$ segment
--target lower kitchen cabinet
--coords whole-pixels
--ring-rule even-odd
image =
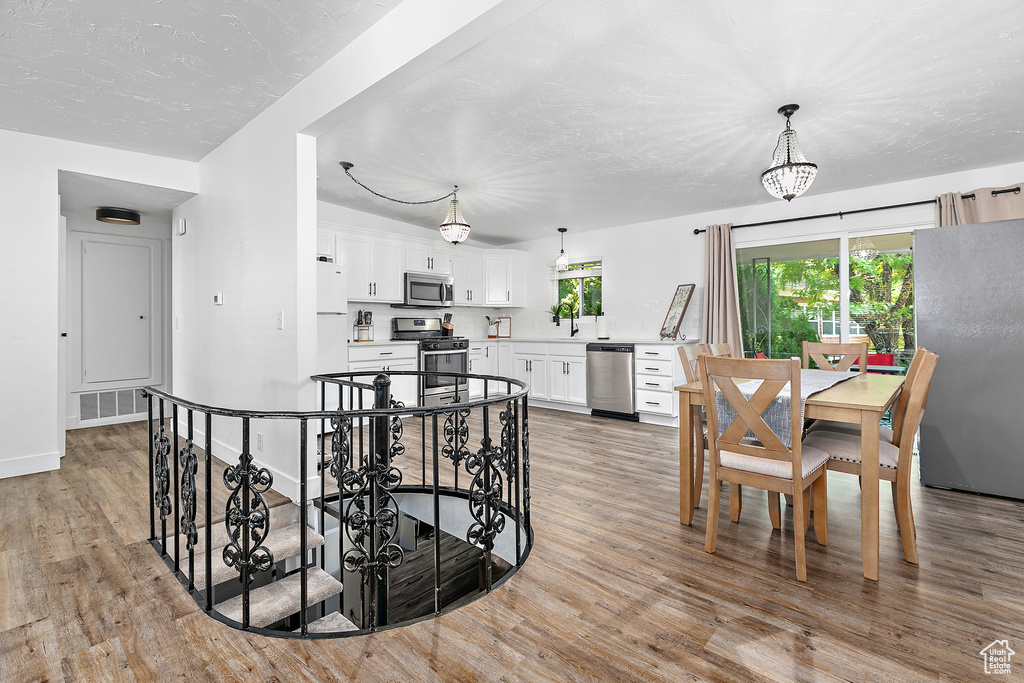
[[[586,383],[586,358],[560,355],[550,355],[548,359],[549,376],[548,389],[548,400],[581,405],[586,405],[587,400]]]
[[[648,345],[637,344],[635,366],[636,398],[636,409],[642,421],[670,425],[677,424],[678,402],[674,386],[682,383],[682,369],[676,348],[671,344]]]
[[[473,374],[498,375],[498,361],[497,342],[477,342],[470,344],[468,359],[468,373]],[[470,399],[482,398],[484,394],[484,380],[471,378],[468,382]],[[491,383],[488,392],[488,396],[506,392],[504,386],[498,387],[496,383]]]
[[[418,370],[417,344],[397,344],[364,346],[353,345],[349,347],[349,359],[348,368],[350,372],[383,373],[389,374],[393,372]],[[390,375],[392,381],[391,390],[392,397],[408,406],[417,405],[419,393],[419,378],[415,375]],[[373,376],[369,375],[359,380],[372,385]],[[363,400],[372,403],[372,397],[367,393]]]
[[[528,353],[516,353],[514,355],[514,370],[513,377],[527,383],[529,387],[528,398],[533,399],[545,400],[548,398],[547,377],[546,369],[548,361],[546,354]]]

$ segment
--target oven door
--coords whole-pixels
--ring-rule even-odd
[[[468,392],[468,383],[464,376],[467,371],[468,363],[468,349],[463,349],[455,350],[425,351],[421,352],[421,370],[428,373],[454,373],[450,375],[446,374],[424,375],[422,379],[423,394],[424,398],[444,394],[455,394],[457,389],[460,395],[466,396]]]

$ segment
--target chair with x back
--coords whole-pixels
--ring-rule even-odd
[[[815,514],[815,535],[819,545],[827,544],[827,499],[825,469],[829,454],[812,447],[805,447],[801,442],[800,365],[798,360],[763,360],[703,356],[698,361],[705,390],[707,412],[710,473],[709,500],[705,549],[709,552],[716,552],[721,481],[765,489],[777,499],[778,493],[791,494],[794,500],[795,551],[798,581],[806,581],[805,535],[809,519],[810,499],[813,490]],[[790,390],[789,411],[778,423],[788,425],[789,435],[774,432],[763,417],[763,412],[777,400],[788,383]],[[747,396],[740,387],[747,380],[761,380],[760,385]],[[754,438],[747,437],[748,430]]]
[[[805,369],[811,369],[810,360],[814,361],[818,369],[836,371],[849,371],[852,365],[859,362],[859,372],[866,374],[868,342],[852,343],[809,342],[805,341],[802,344],[802,364]],[[838,360],[834,363],[826,356],[839,356]]]

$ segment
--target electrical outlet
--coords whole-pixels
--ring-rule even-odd
[[[263,435],[261,432],[256,432],[256,445],[257,451],[262,452],[264,448]]]

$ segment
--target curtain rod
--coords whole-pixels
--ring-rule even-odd
[[[832,217],[839,217],[841,220],[844,215],[851,215],[860,213],[878,211],[930,204],[934,204],[936,199],[860,209],[844,212],[842,211],[830,213],[775,220],[732,225],[732,229],[769,225]],[[692,234],[696,235],[706,232],[706,229],[695,229]]]

